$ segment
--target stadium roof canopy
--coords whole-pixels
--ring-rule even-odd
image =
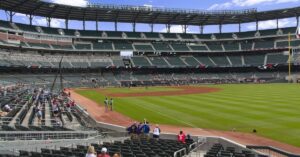
[[[116,22],[137,23],[171,24],[186,25],[208,25],[231,24],[245,23],[252,22],[285,18],[300,16],[300,7],[291,8],[258,12],[256,9],[240,10],[230,10],[208,11],[195,10],[175,9],[158,8],[143,6],[122,6],[112,5],[90,4],[86,7],[79,7],[56,4],[38,0],[1,0],[0,9],[31,15],[52,18],[66,19],[70,20],[91,21]]]

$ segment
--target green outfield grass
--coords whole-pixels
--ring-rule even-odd
[[[201,94],[178,96],[139,97],[123,98],[115,98],[115,107],[117,111],[136,120],[141,120],[146,118],[153,123],[168,124],[181,126],[196,127],[211,129],[226,130],[230,130],[234,127],[237,131],[250,132],[255,128],[259,135],[297,146],[300,146],[300,85],[292,84],[252,84],[248,85],[210,85],[210,87],[216,87],[224,89],[221,92]],[[97,102],[103,102],[104,95],[99,94],[96,90],[77,90],[78,93]],[[128,89],[122,88],[108,89],[114,92],[123,91]],[[160,91],[165,88],[159,87],[150,87],[148,91],[160,89]],[[143,92],[146,88],[136,88],[134,92]]]

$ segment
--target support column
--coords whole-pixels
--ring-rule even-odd
[[[186,33],[187,33],[187,30],[188,26],[186,25],[182,25],[183,29],[183,32]]]
[[[239,32],[241,32],[241,25],[240,21],[238,25],[239,28]]]
[[[31,13],[29,16],[29,21],[31,26],[32,24],[33,17]]]
[[[85,20],[83,20],[83,30],[85,30]]]
[[[51,27],[51,18],[49,17],[46,18],[47,22],[47,26],[50,27]]]
[[[298,28],[299,26],[299,20],[300,16],[297,15],[296,18],[296,22]]]
[[[13,20],[13,12],[11,11],[9,11],[9,18],[10,18],[9,20],[12,24]]]
[[[167,33],[170,33],[171,25],[169,24],[166,25],[167,31]]]
[[[68,29],[68,25],[69,21],[67,18],[65,21],[65,28]]]
[[[256,24],[256,31],[258,31],[259,24],[257,19]]]
[[[276,28],[279,29],[279,19],[276,19]]]
[[[115,21],[115,31],[119,30],[118,29],[117,21]]]
[[[136,32],[136,22],[132,23],[133,27],[133,32]]]
[[[152,22],[150,25],[151,29],[151,33],[155,32],[154,31],[154,24]]]
[[[220,22],[219,27],[219,32],[221,35],[222,31],[222,24]]]
[[[96,31],[99,31],[98,23],[98,19],[96,22]]]
[[[200,28],[200,34],[203,34],[204,32],[204,25],[201,25]]]

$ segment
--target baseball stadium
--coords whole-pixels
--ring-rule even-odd
[[[171,0],[160,0],[123,1],[71,0],[0,0],[0,157],[300,157],[300,0],[223,0],[219,1]]]

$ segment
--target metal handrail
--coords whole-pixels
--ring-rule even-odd
[[[174,157],[176,157],[178,153],[182,152],[183,150],[185,155],[186,155],[186,151],[187,153],[186,148],[181,148],[183,149],[178,150],[175,152],[174,153]]]

